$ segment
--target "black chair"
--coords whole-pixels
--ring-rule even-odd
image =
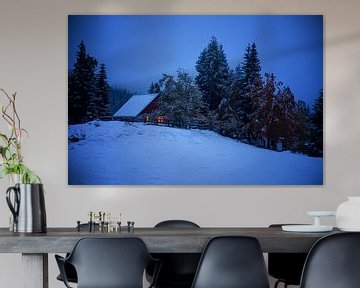
[[[201,255],[202,254],[192,253],[158,253],[152,255],[155,257],[162,260],[162,266],[155,284],[155,288],[190,288],[192,284]],[[161,229],[164,228],[200,228],[198,225],[190,221],[184,220],[167,220],[159,223],[155,225],[155,228]],[[153,272],[153,268],[151,265],[147,270],[147,278],[148,280],[152,279]]]
[[[76,287],[81,288],[97,287],[106,288],[143,288],[143,274],[146,267],[151,263],[157,261],[151,257],[145,244],[141,239],[137,238],[83,238],[78,241],[73,250],[68,257],[64,258],[58,255],[55,256],[60,272],[61,276],[66,287],[70,287],[65,270],[65,263],[70,263],[76,270],[78,283]],[[157,265],[154,273],[156,281],[156,276],[160,265]],[[153,287],[153,282],[150,286]]]
[[[268,274],[277,280],[273,288],[277,288],[280,283],[283,283],[285,288],[289,285],[300,285],[300,281],[302,272],[307,255],[307,253],[268,253]],[[283,224],[273,224],[268,227],[273,228],[280,228]]]
[[[64,262],[64,272],[66,276],[68,282],[75,283],[77,283],[77,274],[74,266],[71,264],[67,262]],[[64,281],[62,277],[60,273],[56,278],[58,280],[64,282]],[[67,258],[69,254],[67,254],[66,256]]]
[[[269,285],[266,268],[260,245],[256,238],[244,236],[221,236],[210,239],[202,255],[192,288],[269,288]]]
[[[193,222],[186,220],[166,220],[156,224],[154,227],[157,228],[200,228],[200,226]]]
[[[77,274],[75,269],[74,266],[69,263],[65,262],[64,265],[65,269],[65,273],[67,277],[68,282],[75,283],[77,283]],[[82,230],[84,229],[88,230],[89,228],[89,224],[87,223],[83,223],[79,225]],[[56,279],[63,282],[63,280],[61,274],[59,274]],[[95,223],[95,229],[97,229],[99,228],[99,224],[97,223]],[[67,258],[69,255],[69,253],[67,253],[66,256]]]
[[[360,287],[360,232],[348,232],[329,235],[322,238],[316,242],[310,251],[307,259],[305,265],[301,281],[300,288],[356,288]]]

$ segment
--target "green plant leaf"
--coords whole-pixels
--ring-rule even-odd
[[[8,169],[6,168],[5,168],[1,170],[0,173],[0,179],[2,179],[8,175],[9,173]]]
[[[0,138],[2,138],[4,142],[8,142],[8,137],[4,134],[0,133]]]
[[[9,149],[7,148],[9,147],[2,147],[1,150],[1,156],[4,158],[6,158],[6,154]]]
[[[0,172],[0,178],[4,178],[7,174],[19,174],[24,184],[25,183],[41,183],[41,179],[37,176],[35,172],[29,169],[23,162],[23,157],[21,151],[21,137],[24,135],[29,136],[28,131],[20,126],[20,118],[17,112],[16,105],[16,93],[9,95],[7,92],[0,88],[0,93],[4,94],[9,102],[6,104],[0,104],[0,110],[2,113],[2,118],[4,118],[9,127],[10,133],[6,134],[0,132],[0,153],[1,161],[0,168],[4,168]]]

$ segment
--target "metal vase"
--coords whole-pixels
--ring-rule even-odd
[[[23,233],[43,233],[47,232],[46,217],[45,203],[43,185],[41,184],[15,184],[15,186],[9,187],[6,192],[6,200],[10,210],[12,213],[14,218],[13,225],[13,231]]]

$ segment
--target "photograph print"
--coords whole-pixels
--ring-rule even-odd
[[[68,185],[323,185],[323,16],[319,15],[68,15]]]

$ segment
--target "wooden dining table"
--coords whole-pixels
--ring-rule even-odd
[[[75,228],[48,228],[47,233],[31,233],[25,234],[9,232],[7,228],[0,228],[0,253],[22,253],[23,288],[48,288],[48,253],[66,253],[71,251],[77,241],[84,237],[139,237],[145,242],[148,248],[151,253],[201,253],[209,239],[216,236],[231,235],[251,236],[257,238],[264,253],[272,252],[285,253],[291,252],[296,253],[308,252],[316,241],[322,237],[329,234],[338,233],[336,229],[331,232],[323,233],[311,233],[283,232],[280,227],[233,227],[211,228],[135,228],[134,231],[128,231],[126,226],[119,232],[113,232],[109,233],[97,231],[91,233],[86,229],[79,231]]]

